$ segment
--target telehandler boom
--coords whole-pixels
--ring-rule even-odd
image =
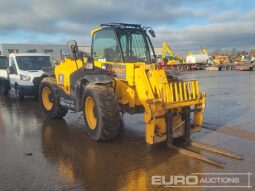
[[[78,51],[77,43],[73,41],[68,42],[68,46],[69,58],[65,58],[59,65],[55,67],[55,76],[46,78],[42,82],[40,88],[40,95],[42,107],[46,114],[51,118],[62,118],[66,114],[68,109],[78,112],[83,111],[86,128],[91,138],[95,140],[110,140],[118,134],[120,123],[120,112],[133,114],[140,113],[144,113],[144,120],[146,128],[146,142],[150,145],[161,142],[166,142],[168,146],[179,152],[210,163],[220,166],[222,165],[194,152],[173,145],[173,139],[178,138],[182,139],[187,145],[198,147],[214,152],[227,154],[235,158],[240,158],[232,153],[201,144],[190,140],[190,134],[201,130],[203,117],[203,113],[205,108],[205,93],[200,92],[197,80],[185,81],[179,80],[166,75],[165,71],[155,63],[156,57],[149,35],[155,37],[154,31],[150,28],[135,24],[113,23],[108,24],[103,24],[99,27],[91,31],[92,40],[91,53],[91,57]],[[193,122],[191,125],[191,118]]]

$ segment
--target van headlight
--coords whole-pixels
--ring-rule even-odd
[[[26,81],[30,81],[31,79],[31,77],[29,76],[24,75],[20,74],[19,77],[20,75],[20,80]]]

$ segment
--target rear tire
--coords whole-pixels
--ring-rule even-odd
[[[64,108],[61,107],[59,103],[59,98],[57,94],[57,86],[48,82],[44,81],[45,82],[41,82],[39,89],[39,97],[42,108],[46,116],[51,119],[61,119],[67,114],[68,110]]]
[[[87,131],[89,135],[93,140],[98,141],[106,141],[111,139],[118,135],[120,127],[120,114],[119,105],[113,89],[112,87],[108,87],[104,85],[87,85],[85,88],[83,103],[83,109],[84,119]]]

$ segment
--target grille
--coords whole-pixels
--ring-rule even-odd
[[[163,100],[168,103],[171,102],[176,102],[189,101],[197,99],[199,96],[199,88],[198,81],[194,80],[190,80],[192,81],[173,82],[168,83],[170,84],[165,84],[163,87]]]

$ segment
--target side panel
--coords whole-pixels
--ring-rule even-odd
[[[115,74],[118,79],[123,79],[121,80],[127,81],[129,86],[134,86],[134,72],[135,64],[133,63],[123,63],[105,62],[95,61],[94,63],[96,67],[100,68],[104,68],[109,71],[110,71],[114,74]]]
[[[95,66],[99,68],[103,68],[108,71],[113,73],[116,76],[115,81],[115,91],[117,96],[119,100],[119,103],[124,105],[128,104],[129,108],[133,108],[136,106],[140,106],[141,104],[140,99],[139,99],[135,89],[135,67],[139,65],[144,65],[144,63],[137,64],[131,63],[121,63],[107,62],[103,62],[95,61]]]
[[[69,59],[65,59],[61,64],[55,67],[55,74],[57,85],[61,88],[62,88],[65,93],[69,95],[71,94],[70,83],[70,78],[71,74],[75,72],[78,69],[83,67],[81,60],[73,61]]]

